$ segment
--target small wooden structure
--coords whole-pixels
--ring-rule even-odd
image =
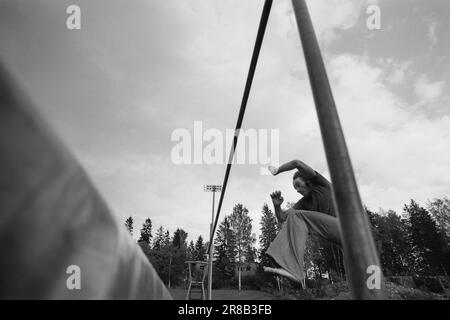
[[[204,261],[187,261],[185,262],[188,266],[189,278],[188,292],[187,290],[186,300],[192,300],[192,292],[196,292],[201,294],[201,300],[206,300],[205,281],[206,277],[208,273],[208,262]]]

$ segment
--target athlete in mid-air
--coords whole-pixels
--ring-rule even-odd
[[[269,171],[275,176],[283,172],[295,170],[293,177],[293,186],[303,197],[291,208],[284,211],[281,207],[284,200],[280,191],[274,191],[271,195],[272,200],[276,217],[279,222],[283,223],[283,227],[269,247],[266,253],[273,258],[280,268],[275,268],[265,267],[264,270],[278,274],[299,282],[304,286],[305,273],[304,272],[304,253],[306,242],[309,232],[313,232],[337,245],[341,245],[338,223],[334,210],[331,183],[320,174],[304,163],[299,160],[294,160],[277,167],[269,166]]]

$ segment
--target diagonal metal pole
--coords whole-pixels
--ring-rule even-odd
[[[236,125],[234,134],[233,143],[230,151],[222,187],[222,191],[219,199],[218,206],[211,235],[208,249],[208,253],[211,254],[211,245],[213,242],[213,237],[216,229],[222,206],[231,169],[233,162],[235,151],[236,150],[240,131],[245,113],[256,68],[259,55],[262,45],[266,28],[268,21],[273,1],[274,0],[265,0],[258,29],[251,60],[246,82]]]
[[[332,182],[335,206],[337,210],[343,244],[347,276],[354,299],[384,299],[384,283],[379,260],[365,211],[358,190],[348,151],[334,100],[319,46],[305,0],[292,0],[293,7],[299,31],[320,126],[324,146]]]

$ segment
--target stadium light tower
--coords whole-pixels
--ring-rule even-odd
[[[214,214],[215,196],[215,192],[219,192],[223,189],[221,185],[204,185],[204,191],[207,192],[211,192],[213,193],[212,204],[212,218],[210,228],[210,236],[211,242],[209,245],[210,249],[208,255],[208,300],[212,300],[212,273],[213,251],[214,253],[213,240]]]

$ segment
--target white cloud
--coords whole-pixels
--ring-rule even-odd
[[[386,75],[380,67],[367,58],[343,54],[333,58],[330,64],[330,75],[335,96],[364,202],[372,208],[385,207],[399,211],[402,204],[413,198],[423,203],[427,198],[450,194],[450,176],[442,173],[450,172],[450,134],[449,136],[450,116],[445,116],[438,119],[428,117],[425,109],[420,109],[413,113],[405,102],[383,85]],[[421,82],[420,91],[421,97],[430,101],[438,96],[442,87],[442,83],[431,83]]]
[[[403,83],[407,77],[411,76],[413,72],[412,72],[411,68],[412,62],[410,61],[396,61],[391,58],[387,59],[380,59],[378,62],[382,69],[385,74],[385,78],[388,83],[398,85]]]
[[[439,97],[442,93],[445,85],[445,81],[430,81],[427,77],[421,76],[423,77],[418,78],[414,86],[414,91],[418,98],[423,102],[430,102],[434,100]]]
[[[323,0],[319,1],[314,0],[308,1],[308,5],[316,33],[321,42],[327,44],[336,39],[336,30],[347,30],[353,27],[356,23],[362,11],[361,10],[364,1],[346,0]]]
[[[427,31],[427,36],[431,43],[431,47],[430,50],[435,46],[438,40],[436,32],[437,23],[434,21],[433,21],[429,23]]]

